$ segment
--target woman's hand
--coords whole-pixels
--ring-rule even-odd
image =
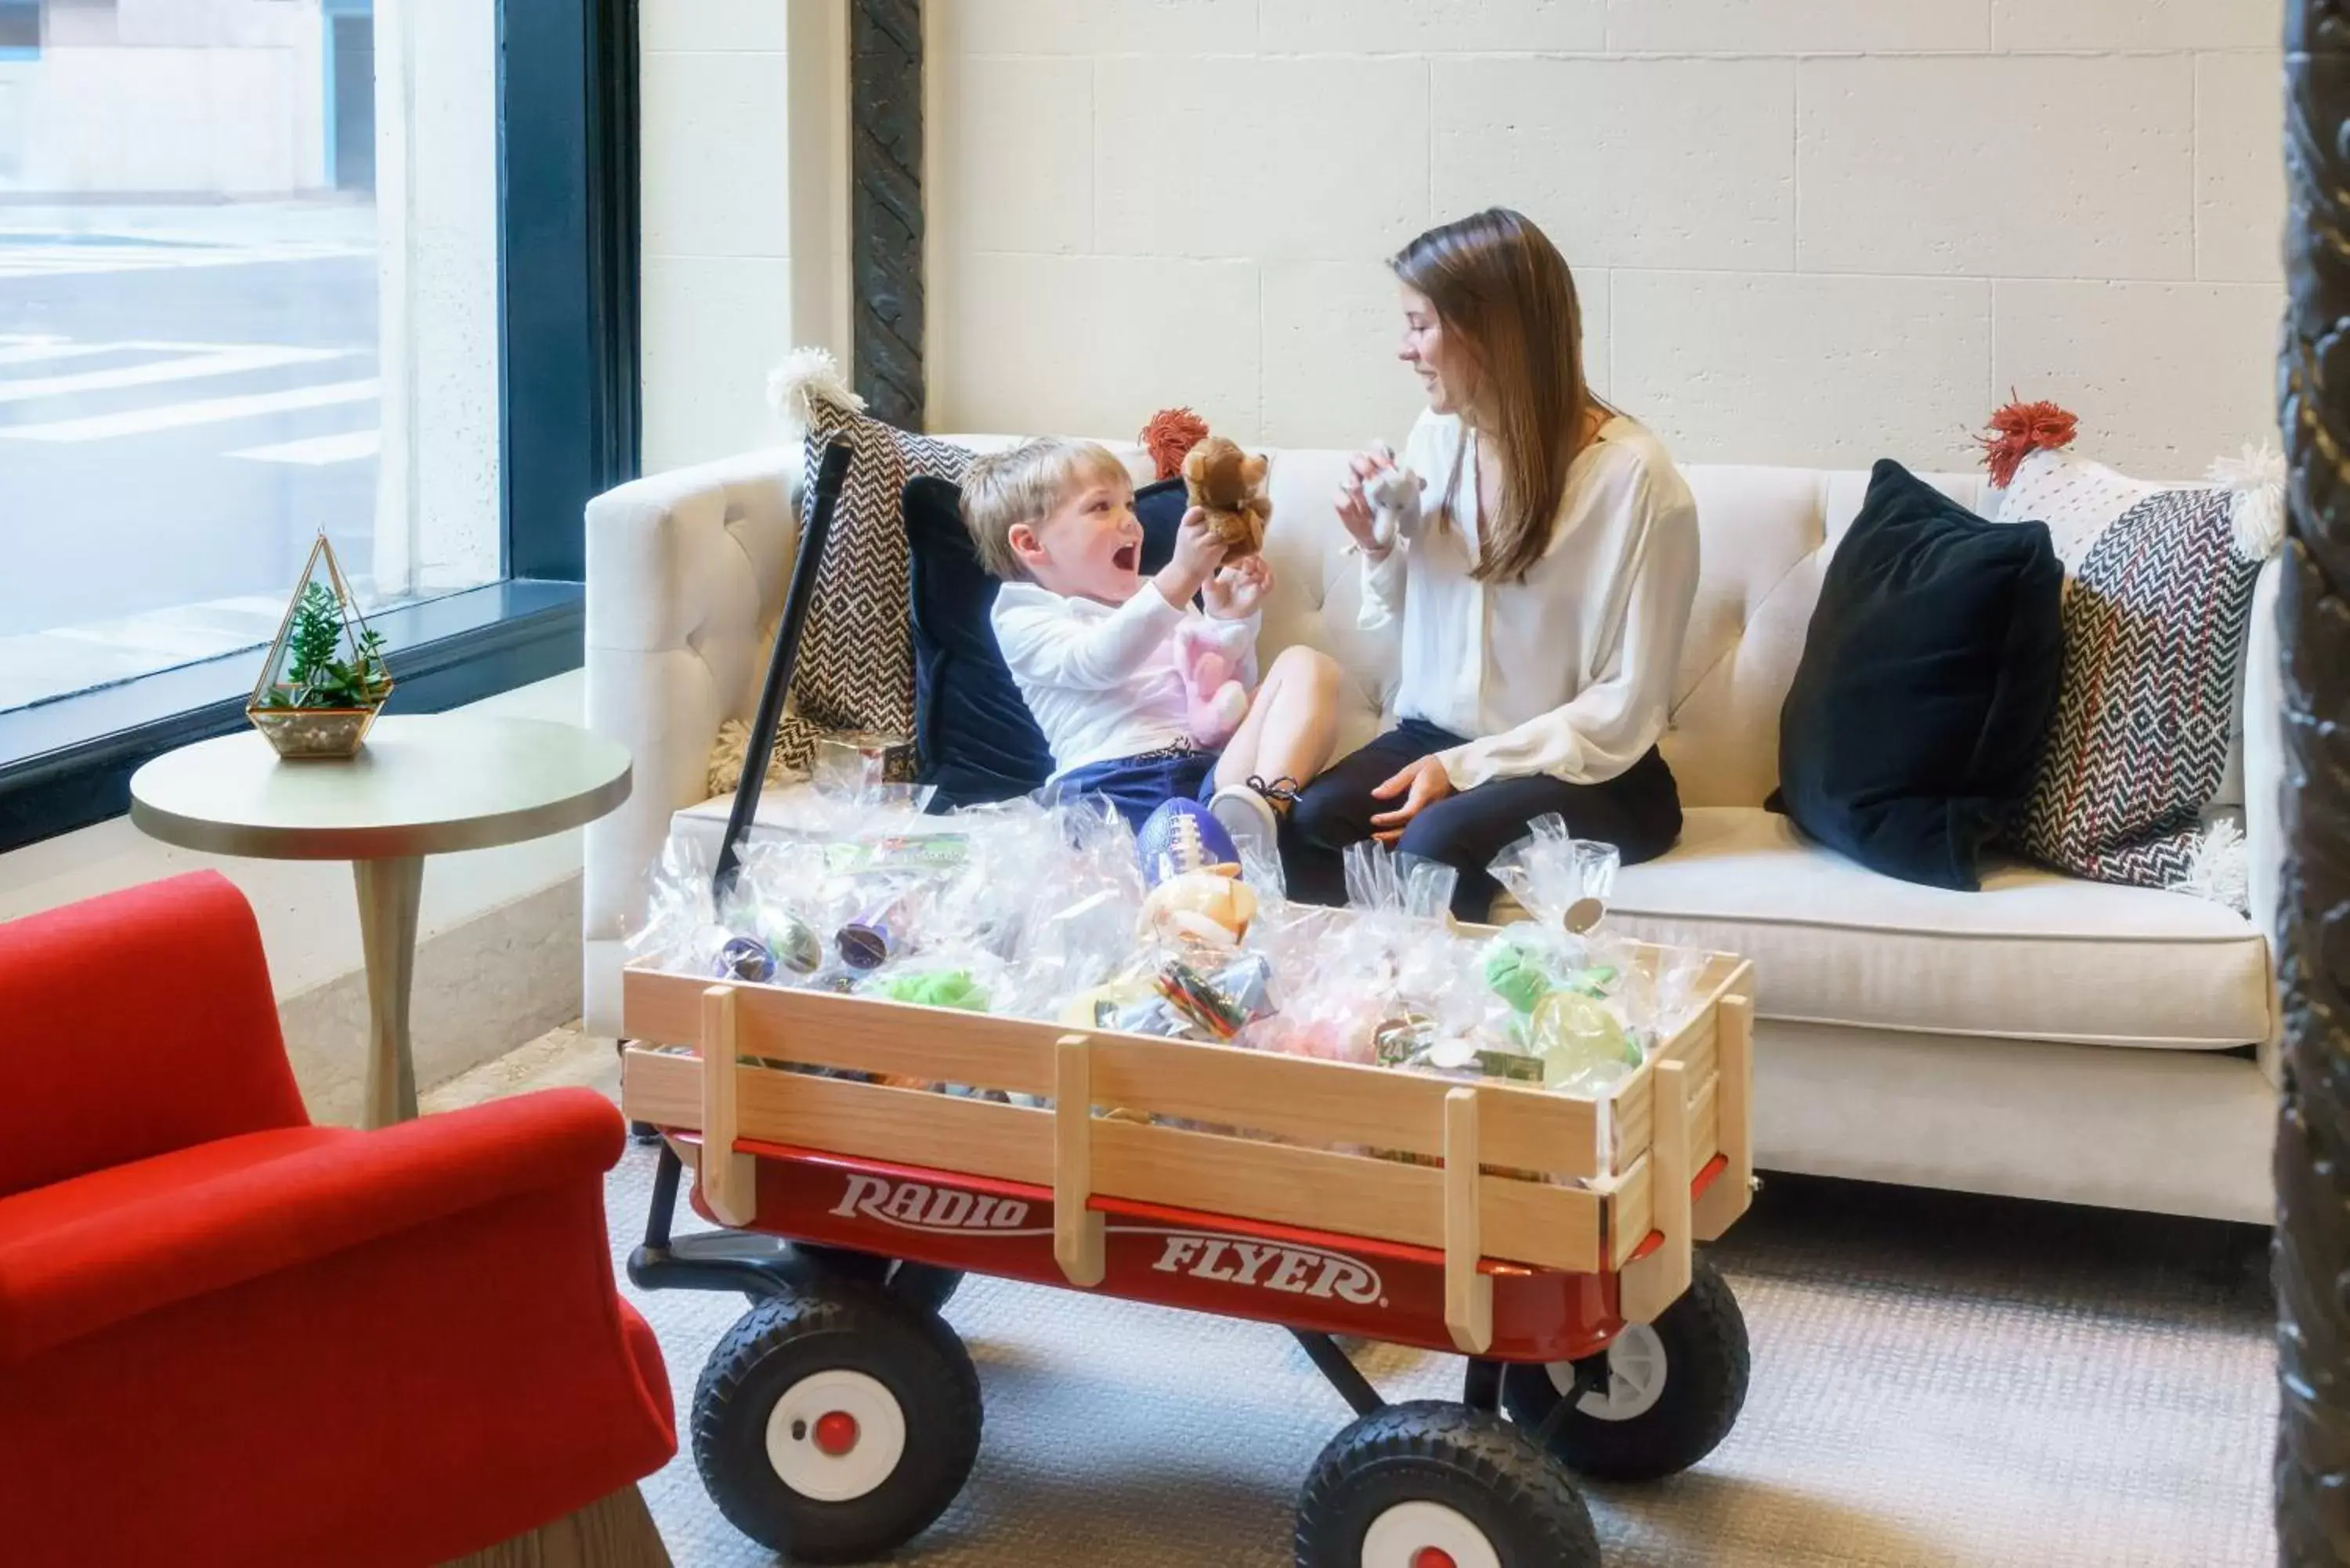
[[[1371,821],[1378,840],[1392,845],[1401,837],[1409,823],[1421,812],[1454,793],[1449,775],[1438,756],[1427,756],[1409,763],[1371,792],[1375,799],[1392,800],[1401,797],[1401,803],[1392,811],[1373,815]]]
[[[1365,484],[1378,473],[1395,467],[1394,452],[1383,442],[1376,442],[1368,449],[1349,458],[1349,476],[1334,498],[1339,519],[1357,545],[1374,559],[1383,557],[1388,551],[1377,539],[1374,511],[1365,493]]]
[[[1203,590],[1206,612],[1212,619],[1243,620],[1257,612],[1274,587],[1274,572],[1261,553],[1223,567],[1206,582]]]

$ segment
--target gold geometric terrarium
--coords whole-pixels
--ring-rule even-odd
[[[283,759],[349,758],[357,753],[393,684],[380,655],[381,636],[367,628],[324,531],[314,545],[247,705],[247,716]]]

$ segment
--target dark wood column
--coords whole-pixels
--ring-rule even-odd
[[[2350,6],[2343,0],[2288,0],[2285,45],[2288,306],[2280,364],[2280,407],[2290,476],[2288,529],[2280,607],[2286,731],[2282,977],[2286,1027],[2284,1080],[2275,1163],[2279,1211],[2274,1274],[2278,1295],[2282,1415],[2275,1479],[2281,1562],[2293,1568],[2350,1564]]]
[[[853,384],[876,416],[904,430],[921,431],[925,411],[922,163],[923,136],[921,0],[850,0],[849,69]]]

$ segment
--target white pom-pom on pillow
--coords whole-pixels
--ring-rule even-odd
[[[2195,845],[2188,870],[2169,884],[2170,890],[2214,901],[2243,914],[2249,914],[2249,848],[2241,827],[2232,818],[2220,817],[2207,823]]]
[[[795,349],[770,372],[767,384],[768,400],[790,435],[801,438],[816,421],[814,403],[820,401],[855,412],[864,411],[865,400],[848,387],[831,352],[817,346]]]
[[[2282,453],[2265,440],[2258,449],[2247,443],[2239,457],[2215,459],[2205,476],[2232,494],[2230,508],[2231,544],[2237,556],[2246,560],[2263,561],[2273,556],[2282,544],[2285,468]]]

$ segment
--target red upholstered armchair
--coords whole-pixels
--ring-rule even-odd
[[[0,1559],[17,1568],[172,1563],[173,1568],[414,1568],[462,1558],[596,1506],[643,1515],[633,1485],[674,1452],[670,1388],[651,1331],[616,1295],[604,1223],[601,1183],[625,1137],[617,1110],[589,1090],[548,1092],[369,1132],[310,1126],[286,1059],[258,931],[243,897],[221,877],[200,873],[0,926]],[[630,1562],[666,1562],[644,1521],[648,1549]]]

